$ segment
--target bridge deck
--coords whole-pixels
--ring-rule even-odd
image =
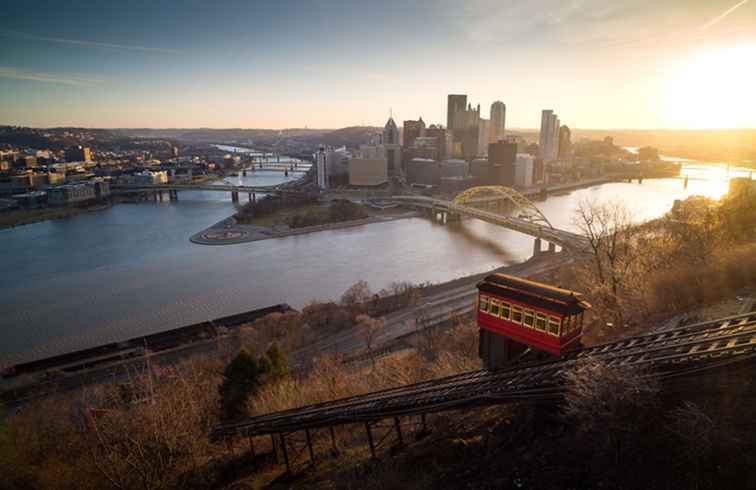
[[[439,210],[475,218],[545,240],[574,251],[584,251],[588,246],[588,242],[583,236],[564,230],[557,229],[547,225],[530,221],[519,217],[503,215],[498,213],[479,209],[470,206],[458,205],[453,202],[424,196],[392,196],[390,200],[409,204],[414,206]]]

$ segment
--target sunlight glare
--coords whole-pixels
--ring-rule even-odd
[[[666,101],[666,112],[669,126],[695,129],[714,128],[742,128],[756,126],[756,98],[752,95],[756,82],[756,44],[747,44],[702,52],[690,60],[677,75],[671,79],[667,88]]]

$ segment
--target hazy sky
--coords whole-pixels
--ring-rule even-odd
[[[469,101],[480,103],[487,118],[491,102],[498,99],[507,103],[507,126],[538,128],[541,108],[554,108],[566,124],[581,128],[645,128],[756,127],[756,0],[563,0],[333,1],[325,0],[291,1],[66,1],[4,0],[0,5],[0,123],[36,126],[147,127],[340,127],[360,124],[383,125],[391,107],[397,121],[422,117],[428,122],[445,122],[447,93],[467,93]]]

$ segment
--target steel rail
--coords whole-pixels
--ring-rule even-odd
[[[641,335],[576,351],[559,360],[516,366],[497,371],[474,371],[409,385],[254,417],[236,423],[219,425],[211,433],[212,438],[217,439],[239,435],[258,435],[377,420],[382,418],[415,415],[494,403],[523,402],[540,402],[557,400],[562,394],[562,377],[568,369],[590,356],[603,360],[610,365],[649,366],[657,377],[677,377],[739,361],[753,359],[756,354],[756,311],[708,322],[703,322],[658,333]]]

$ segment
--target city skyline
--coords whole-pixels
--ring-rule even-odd
[[[485,109],[480,117],[489,118],[488,106],[499,99],[506,105],[508,128],[539,128],[541,110],[550,108],[569,115],[570,127],[590,129],[651,129],[756,128],[756,103],[749,93],[756,80],[756,68],[746,60],[756,58],[756,1],[670,2],[666,6],[640,0],[612,6],[593,1],[557,2],[514,2],[506,6],[484,0],[460,5],[447,1],[380,4],[282,2],[276,5],[227,2],[212,7],[196,2],[182,3],[180,8],[146,2],[122,7],[80,1],[71,6],[9,2],[0,18],[0,37],[4,45],[0,62],[0,124],[45,126],[192,128],[335,128],[358,125],[383,126],[391,109],[398,122],[422,117],[428,124],[445,122],[447,94],[466,94]]]

